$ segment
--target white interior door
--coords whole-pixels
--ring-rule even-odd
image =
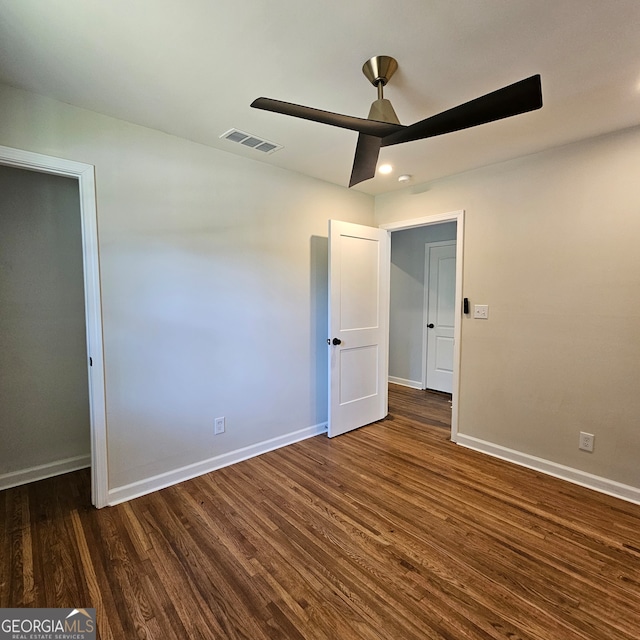
[[[384,418],[388,410],[388,326],[389,304],[389,234],[386,230],[331,220],[329,224],[329,402],[328,436],[332,437]]]
[[[426,388],[451,393],[453,388],[454,338],[455,309],[456,261],[456,247],[454,243],[426,244],[425,260],[428,272],[426,327],[427,345],[426,370]]]

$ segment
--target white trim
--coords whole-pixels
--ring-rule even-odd
[[[517,451],[470,436],[458,434],[457,443],[459,445],[548,475],[612,496],[640,505],[640,488],[627,485],[554,462]]]
[[[457,221],[459,217],[464,215],[464,210],[459,210],[440,214],[436,214],[423,217],[379,225],[380,228],[390,231],[398,231],[407,229],[435,224],[439,224],[444,222]]]
[[[13,472],[5,473],[0,475],[0,491],[67,473],[90,467],[91,463],[91,459],[89,455],[82,455],[28,468]]]
[[[87,361],[89,390],[90,427],[91,433],[92,503],[99,508],[107,505],[108,479],[106,425],[106,408],[103,351],[102,319],[97,219],[94,166],[46,155],[0,146],[0,164],[35,171],[78,179],[80,202],[83,251],[83,268],[87,347],[88,357],[92,359],[93,367]]]
[[[460,387],[461,347],[461,331],[463,287],[464,237],[464,210],[456,211],[380,225],[380,227],[390,232],[446,222],[456,222],[456,283],[455,306],[458,311],[455,315],[454,330],[454,364],[452,394],[451,441],[456,443],[458,431],[458,403]]]
[[[388,376],[388,382],[391,383],[419,390],[423,390],[422,382],[418,381],[414,381],[401,378],[393,376]]]
[[[326,433],[327,429],[327,423],[323,423],[299,430],[294,432],[252,445],[168,472],[123,486],[109,490],[108,506],[112,506],[153,492],[216,470],[300,441],[312,437]]]

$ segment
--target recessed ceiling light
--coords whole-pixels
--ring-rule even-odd
[[[383,164],[378,168],[378,172],[382,174],[388,174],[392,172],[393,168],[390,164]]]
[[[405,183],[405,182],[409,182],[412,178],[412,176],[408,174],[404,174],[398,177],[398,182]]]

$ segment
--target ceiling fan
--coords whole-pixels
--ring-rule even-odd
[[[359,133],[349,187],[374,177],[380,148],[440,135],[472,127],[534,110],[542,107],[541,75],[535,75],[487,94],[441,113],[427,118],[408,126],[401,125],[389,100],[383,97],[383,88],[398,68],[396,60],[389,56],[375,56],[363,64],[363,73],[378,90],[378,99],[372,103],[368,118],[353,117],[263,97],[258,98],[251,103],[252,107],[353,130]]]

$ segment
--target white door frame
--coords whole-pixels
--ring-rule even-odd
[[[0,146],[0,164],[23,169],[78,179],[80,202],[83,254],[83,265],[88,371],[90,421],[91,441],[91,494],[92,502],[98,509],[107,505],[108,481],[106,427],[106,414],[100,277],[94,166],[8,147]]]
[[[444,240],[446,241],[425,242],[424,269],[424,274],[423,278],[424,286],[422,334],[422,377],[421,384],[422,390],[426,390],[427,386],[428,339],[428,331],[427,327],[428,315],[429,293],[430,259],[430,249],[433,247],[451,246],[456,244],[456,240]]]
[[[463,270],[464,218],[464,210],[460,210],[446,213],[378,225],[389,232],[402,230],[447,222],[456,222],[456,279],[455,306],[457,310],[454,320],[454,361],[452,397],[451,442],[457,442],[458,426],[458,408],[460,376],[462,301]]]

